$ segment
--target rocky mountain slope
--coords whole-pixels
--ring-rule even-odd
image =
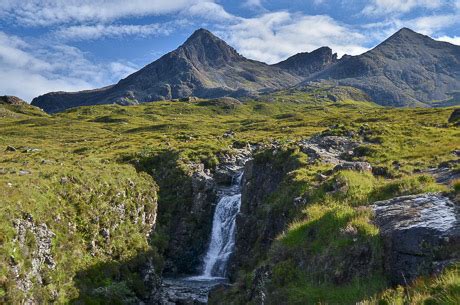
[[[428,106],[434,101],[447,100],[451,98],[452,93],[460,88],[460,47],[449,43],[436,41],[427,36],[419,34],[407,28],[403,28],[372,50],[358,56],[348,56],[322,71],[308,78],[310,80],[328,79],[333,80],[342,85],[352,86],[361,89],[371,96],[375,102],[383,105],[394,106]]]

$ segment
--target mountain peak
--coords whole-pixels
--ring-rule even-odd
[[[209,39],[210,40],[221,40],[211,32],[209,30],[202,28],[200,28],[193,32],[191,36],[185,41],[184,45],[186,45],[190,43],[192,43],[197,40]]]
[[[408,28],[401,28],[401,29],[388,38],[388,39],[381,43],[381,45],[396,43],[421,42],[431,41],[433,40],[429,37],[425,35],[416,32]]]
[[[244,60],[244,57],[239,54],[235,49],[230,46],[223,40],[216,36],[211,32],[205,29],[201,28],[193,33],[178,50],[184,52],[188,58],[195,62],[197,61],[215,66],[234,61],[239,61]]]

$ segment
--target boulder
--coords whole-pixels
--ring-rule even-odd
[[[372,206],[375,213],[375,223],[379,228],[384,244],[384,268],[392,284],[407,284],[420,276],[433,274],[438,272],[451,263],[460,260],[460,207],[456,205],[446,197],[440,194],[427,194],[404,196],[378,202]]]
[[[333,171],[348,170],[363,172],[370,172],[372,171],[372,167],[369,163],[365,162],[350,162],[346,161],[339,164],[334,167]]]

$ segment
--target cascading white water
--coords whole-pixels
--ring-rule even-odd
[[[240,210],[241,202],[241,190],[240,186],[243,173],[240,173],[234,180],[233,185],[229,188],[224,190],[217,204],[214,214],[213,219],[211,239],[204,261],[203,272],[200,277],[204,278],[225,277],[227,264],[235,245],[235,239],[236,217]]]

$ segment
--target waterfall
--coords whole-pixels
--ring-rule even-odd
[[[212,226],[211,240],[204,260],[203,271],[200,277],[204,278],[225,277],[226,275],[226,269],[228,260],[233,251],[235,244],[235,239],[236,217],[240,210],[241,202],[241,181],[243,173],[240,173],[234,180],[231,187],[224,189],[215,209]]]

